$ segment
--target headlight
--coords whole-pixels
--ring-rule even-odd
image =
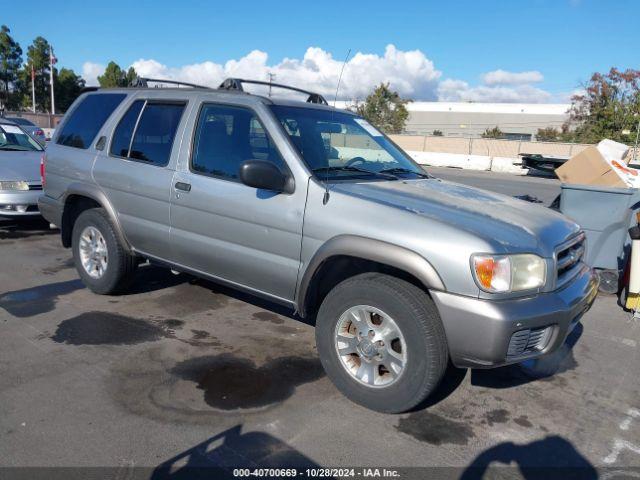
[[[19,190],[23,191],[25,190],[29,190],[29,186],[27,182],[21,181],[0,181],[0,190]]]
[[[546,273],[546,262],[541,257],[531,254],[499,255],[491,255],[477,254],[472,256],[472,268],[475,281],[482,290],[494,293],[529,290],[540,287],[545,283]]]

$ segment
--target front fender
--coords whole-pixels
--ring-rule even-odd
[[[400,246],[381,241],[354,235],[339,235],[325,242],[316,252],[307,265],[296,289],[296,308],[302,317],[306,315],[306,301],[309,287],[316,273],[324,261],[332,257],[339,256],[347,256],[364,259],[391,266],[406,272],[419,279],[426,288],[435,290],[446,291],[446,287],[440,276],[428,260],[415,252]]]

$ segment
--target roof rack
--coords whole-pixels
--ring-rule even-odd
[[[321,104],[328,105],[328,103],[322,95],[302,89],[281,84],[255,80],[249,80],[237,78],[226,78],[219,87],[219,89],[228,90],[244,91],[242,83],[262,85],[290,90],[302,93],[309,95],[306,101],[309,103]]]
[[[159,83],[163,83],[175,85],[180,85],[187,86],[192,88],[205,89],[210,89],[210,87],[180,81],[164,79],[157,79],[145,77],[137,77],[130,83],[130,87],[141,88],[148,88],[148,82]]]

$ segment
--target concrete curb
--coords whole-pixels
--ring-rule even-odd
[[[478,155],[471,155],[435,152],[407,151],[410,156],[419,163],[423,165],[442,167],[448,167],[472,170],[501,172],[517,175],[526,175],[529,170],[521,167],[521,161],[519,158],[503,157],[493,157]]]

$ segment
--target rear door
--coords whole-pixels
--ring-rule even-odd
[[[183,123],[184,113],[187,106],[187,100],[157,98],[140,96],[132,101],[114,128],[108,130],[113,134],[108,138],[104,149],[98,153],[93,171],[96,182],[103,188],[115,208],[127,239],[137,251],[154,256],[170,260],[171,252],[169,244],[171,186]]]
[[[276,122],[247,106],[212,103],[203,103],[190,128],[194,130],[190,149],[183,149],[173,188],[171,215],[172,220],[171,239],[177,261],[190,268],[283,300],[293,300],[299,264],[304,210],[308,176],[301,172],[299,166],[286,164],[283,153],[288,147],[288,142],[275,132]],[[238,178],[240,163],[251,158],[272,162],[282,171],[293,175],[296,183],[294,193],[288,194],[259,190],[242,184]]]

